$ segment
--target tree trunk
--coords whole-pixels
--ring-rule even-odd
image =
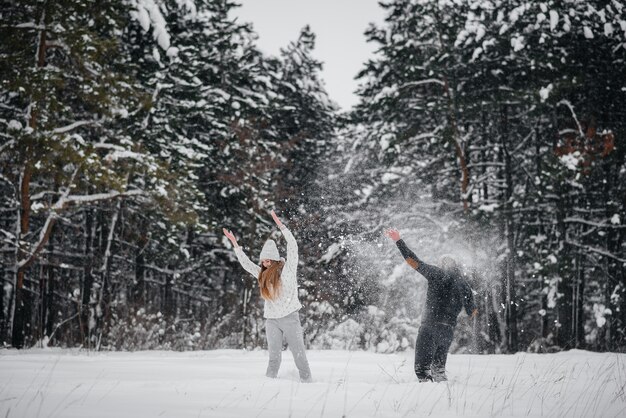
[[[444,93],[448,102],[447,116],[450,127],[450,133],[449,140],[455,151],[461,173],[460,195],[464,210],[464,212],[468,212],[469,206],[467,192],[469,181],[469,172],[464,151],[461,145],[461,136],[459,131],[456,113],[456,105],[453,91],[450,87],[448,74],[442,74]],[[442,49],[445,44],[441,27],[438,31],[439,42]],[[440,17],[437,17],[437,24],[441,25],[443,21]]]
[[[90,309],[92,290],[94,281],[93,270],[93,263],[94,259],[93,254],[93,211],[89,208],[85,213],[85,248],[84,252],[85,258],[85,264],[83,270],[83,286],[81,294],[81,305],[80,310],[81,322],[81,336],[83,340],[83,346],[91,348],[91,330],[90,321],[94,321],[93,314]]]
[[[584,306],[585,274],[584,265],[582,264],[583,256],[579,251],[576,256],[576,281],[574,291],[573,303],[574,307],[574,328],[573,330],[575,334],[575,347],[583,350],[586,346],[584,327],[585,318],[584,315]]]
[[[461,136],[458,128],[458,124],[454,107],[454,100],[449,85],[447,77],[444,75],[444,88],[448,101],[448,119],[451,129],[450,138],[450,142],[455,151],[461,173],[461,178],[460,191],[462,204],[465,212],[469,210],[467,191],[469,183],[469,172],[465,154],[461,144]]]
[[[558,269],[559,280],[557,288],[559,296],[557,300],[557,313],[558,317],[556,326],[557,340],[558,345],[563,349],[575,348],[573,325],[574,327],[573,314],[575,306],[573,302],[574,293],[573,291],[574,273],[571,268],[571,254],[569,247],[566,243],[567,231],[567,227],[564,221],[566,216],[563,205],[567,204],[563,196],[559,196],[559,200],[556,204],[556,210],[557,226],[560,252],[558,254]]]
[[[135,276],[133,281],[129,290],[130,304],[135,309],[140,306],[144,306],[146,301],[145,294],[145,264],[144,251],[148,241],[146,231],[148,227],[146,220],[141,220],[140,225],[139,236],[137,242],[137,247],[135,253]]]
[[[41,269],[40,278],[40,313],[39,334],[38,338],[43,339],[44,336],[51,336],[52,328],[52,318],[53,306],[52,293],[54,286],[54,274],[53,259],[52,255],[54,251],[54,244],[53,240],[48,240],[47,247],[48,252],[47,265]]]
[[[508,352],[518,352],[518,342],[517,315],[516,280],[515,276],[516,272],[516,265],[515,260],[517,253],[515,241],[515,225],[512,202],[514,185],[512,174],[513,168],[511,156],[508,151],[507,142],[509,135],[508,108],[506,104],[501,108],[501,137],[502,155],[504,160],[505,180],[506,184],[505,199],[503,206],[504,212],[504,231],[506,242],[506,256],[504,270],[504,281],[503,285],[505,305],[506,341],[506,348]]]
[[[102,280],[102,285],[98,305],[98,309],[101,314],[101,320],[97,345],[99,351],[102,338],[106,333],[110,324],[111,312],[110,308],[111,296],[111,261],[113,257],[113,239],[115,234],[115,230],[122,211],[122,201],[119,200],[114,211],[109,228],[106,227],[106,223],[102,218],[102,229],[100,237],[101,248],[105,248],[102,257],[103,263],[100,269]]]
[[[19,215],[17,219],[18,224],[17,245],[17,254],[15,272],[13,315],[12,316],[12,346],[16,348],[23,348],[27,322],[26,304],[24,286],[25,272],[28,266],[24,265],[20,266],[20,260],[28,258],[28,252],[21,240],[28,232],[30,220],[30,185],[32,174],[32,169],[30,162],[26,162],[20,181],[19,194],[18,199],[20,203]],[[34,115],[31,118],[31,125],[35,124]],[[29,151],[29,147],[27,147],[27,154]]]
[[[242,347],[245,349],[247,346],[248,341],[247,336],[248,338],[249,314],[249,304],[251,299],[251,295],[252,289],[247,284],[251,281],[246,279],[246,286],[243,292],[243,301],[242,324]]]
[[[610,309],[611,313],[606,316],[607,322],[605,326],[607,327],[606,349],[613,351],[623,350],[626,339],[626,291],[624,279],[626,276],[626,270],[623,263],[605,256],[605,263],[607,274],[607,280],[604,305]],[[620,247],[619,232],[611,228],[607,234],[607,250],[613,254],[620,254]]]
[[[139,247],[136,252],[135,257],[135,276],[132,285],[130,293],[130,301],[132,306],[136,308],[145,304],[145,266],[144,268],[145,261],[143,252],[143,248]]]
[[[23,288],[26,270],[28,265],[19,266],[20,260],[28,258],[28,253],[23,246],[21,238],[27,235],[29,230],[31,206],[30,193],[30,186],[32,174],[32,164],[30,157],[32,151],[28,145],[25,150],[24,169],[20,182],[18,201],[20,202],[20,216],[18,217],[19,229],[16,237],[18,250],[17,252],[14,289],[14,299],[12,319],[12,345],[16,348],[23,348],[26,328],[30,328],[30,322],[27,303],[27,297]],[[40,30],[38,39],[36,55],[37,59],[36,64],[37,69],[45,67],[47,30]],[[30,104],[30,111],[29,126],[33,131],[37,131],[38,117],[37,102]],[[40,25],[45,26],[46,22],[46,4],[44,4],[40,21]]]
[[[173,275],[169,273],[166,273],[164,292],[163,302],[162,309],[164,314],[168,320],[172,320],[174,317],[174,312],[173,287]],[[168,268],[171,268],[173,266],[168,265]]]
[[[541,316],[541,335],[544,340],[548,337],[550,328],[549,329],[548,316],[548,300],[547,295],[543,294],[542,293],[541,300],[541,308],[545,314]]]
[[[6,271],[4,267],[0,271],[0,344],[5,341],[5,334],[6,320],[4,312],[5,307],[4,304],[5,292],[4,288],[5,284],[5,277]]]
[[[56,281],[55,270],[52,266],[49,266],[46,279],[47,283],[45,296],[46,300],[46,306],[45,331],[45,335],[49,337],[51,336],[54,329],[54,323],[56,319],[56,315],[54,307],[54,299],[53,299]],[[49,250],[52,251],[53,247]]]

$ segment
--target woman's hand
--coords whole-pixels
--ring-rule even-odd
[[[274,211],[273,209],[271,212],[271,215],[273,219],[279,228],[281,228],[284,226],[283,224],[278,217]]]
[[[399,231],[394,228],[391,228],[385,231],[385,235],[390,238],[395,242],[399,240],[400,240],[400,235]]]
[[[236,239],[233,233],[225,228],[223,228],[223,232],[226,237],[228,238],[235,248],[239,247]]]

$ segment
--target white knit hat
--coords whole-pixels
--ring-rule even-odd
[[[272,239],[268,239],[265,243],[262,249],[259,259],[260,261],[266,259],[278,261],[282,260],[281,259],[276,244]]]

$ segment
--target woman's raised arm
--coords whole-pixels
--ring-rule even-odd
[[[230,231],[224,228],[223,231],[224,235],[229,239],[233,246],[238,260],[242,266],[245,270],[256,278],[257,278],[261,270],[260,266],[253,263],[244,252],[242,248],[238,244],[234,234]]]
[[[298,246],[294,236],[291,232],[280,220],[277,216],[273,210],[271,213],[272,217],[277,225],[281,231],[287,243],[287,253],[286,260],[284,268],[291,270],[295,273],[297,268],[299,258],[298,253]]]

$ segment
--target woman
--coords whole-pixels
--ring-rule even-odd
[[[302,382],[312,382],[311,374],[304,347],[303,334],[298,312],[302,306],[298,297],[297,271],[298,257],[298,246],[292,234],[284,225],[272,210],[271,215],[287,242],[287,260],[281,259],[274,240],[267,240],[262,248],[260,256],[260,265],[254,264],[245,254],[231,231],[223,229],[224,234],[233,244],[237,258],[244,269],[257,278],[261,295],[264,300],[264,318],[266,318],[266,336],[268,345],[269,359],[266,375],[271,378],[276,378],[281,361],[283,336],[285,338],[292,353]]]

